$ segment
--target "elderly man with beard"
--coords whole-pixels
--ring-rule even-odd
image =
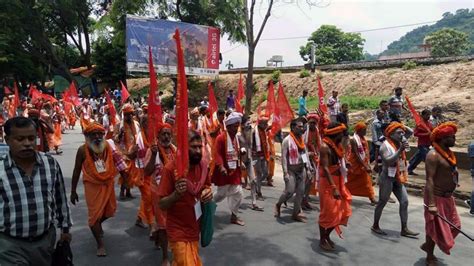
[[[282,141],[282,153],[281,158],[283,171],[283,175],[285,183],[285,188],[278,201],[275,206],[275,217],[279,219],[281,205],[289,200],[295,194],[292,219],[299,222],[306,222],[306,217],[301,214],[301,205],[304,192],[305,181],[307,177],[307,170],[311,170],[307,149],[303,137],[302,137],[305,131],[305,124],[306,120],[303,116],[293,120],[290,122],[290,134]]]
[[[96,255],[100,257],[106,256],[106,252],[103,237],[104,233],[102,227],[102,223],[107,219],[114,216],[116,209],[116,201],[114,189],[114,178],[120,173],[123,178],[126,179],[126,165],[121,156],[117,156],[109,143],[105,141],[104,135],[106,130],[102,125],[95,122],[88,125],[83,132],[85,136],[86,143],[78,148],[73,172],[70,199],[73,206],[78,202],[79,198],[76,190],[81,172],[83,173],[83,180],[85,196],[88,209],[88,224],[97,243],[97,251]]]
[[[403,124],[396,122],[391,122],[385,130],[386,139],[382,144],[380,150],[380,154],[382,161],[382,170],[379,176],[379,199],[374,214],[374,222],[371,229],[375,234],[387,235],[379,226],[379,223],[383,209],[388,201],[391,193],[393,192],[397,198],[400,204],[399,213],[401,221],[401,236],[410,237],[416,236],[420,233],[413,232],[407,228],[408,212],[408,195],[404,184],[407,183],[407,166],[405,149],[409,147],[408,141],[406,139],[411,134]]]
[[[217,191],[214,196],[215,203],[220,202],[227,198],[228,204],[231,211],[231,216],[230,223],[242,226],[246,225],[237,215],[242,199],[241,174],[241,156],[245,150],[241,150],[241,145],[236,135],[242,119],[242,114],[237,112],[232,112],[225,120],[224,122],[226,130],[217,137],[215,147],[215,158],[216,168],[213,174],[213,182],[217,187]]]
[[[163,168],[167,164],[176,160],[176,147],[171,143],[172,137],[172,129],[171,125],[166,123],[158,125],[158,142],[153,142],[147,152],[145,158],[145,175],[151,177],[151,200],[153,208],[153,212],[156,224],[153,234],[155,245],[161,248],[162,252],[162,265],[169,265],[168,254],[168,243],[166,231],[166,212],[159,207],[159,187],[161,180]]]
[[[198,213],[195,212],[196,206],[200,206],[200,204],[209,202],[213,198],[208,171],[208,164],[202,157],[203,142],[201,137],[197,131],[190,131],[188,136],[189,142],[189,168],[187,176],[176,176],[176,160],[169,161],[163,169],[161,180],[158,192],[160,208],[167,213],[166,229],[169,240],[169,244],[173,255],[173,265],[202,265],[198,250],[198,245],[200,230]]]

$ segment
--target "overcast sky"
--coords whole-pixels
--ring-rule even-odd
[[[255,66],[264,66],[269,58],[273,55],[283,55],[284,66],[305,64],[299,55],[299,47],[305,44],[309,35],[324,24],[334,25],[346,32],[360,31],[427,22],[436,21],[442,18],[442,14],[448,11],[452,13],[461,8],[474,8],[474,0],[362,0],[323,0],[330,5],[323,7],[310,7],[306,2],[314,2],[318,0],[276,0],[274,6],[272,14],[268,21],[256,50],[255,61]],[[364,50],[372,54],[376,54],[386,49],[387,45],[396,40],[408,32],[423,25],[417,25],[390,29],[361,32],[362,37],[366,40]],[[223,56],[223,62],[219,68],[226,69],[225,65],[230,60],[235,67],[247,67],[247,47],[243,44],[227,42],[227,35],[220,39],[220,50]],[[265,14],[268,0],[257,0],[255,20],[255,32],[259,28]],[[277,38],[302,37],[307,37],[283,40],[264,40]]]

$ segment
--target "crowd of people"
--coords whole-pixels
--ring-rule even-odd
[[[280,141],[270,130],[274,121],[272,114],[257,114],[257,118],[234,111],[235,99],[231,91],[226,101],[227,110],[220,109],[214,114],[210,112],[208,99],[204,98],[198,107],[190,109],[188,126],[189,166],[184,176],[178,176],[176,170],[178,155],[176,139],[176,122],[173,112],[165,112],[153,135],[148,134],[148,106],[146,98],[127,101],[115,115],[105,97],[82,98],[80,107],[61,100],[54,102],[39,99],[34,102],[24,102],[14,113],[8,112],[9,98],[4,99],[3,111],[5,140],[11,151],[0,159],[0,213],[4,214],[0,219],[0,265],[11,265],[21,262],[37,261],[39,265],[47,265],[51,257],[51,248],[55,241],[55,226],[61,229],[61,241],[70,241],[71,209],[68,203],[76,204],[79,199],[77,189],[81,175],[84,186],[84,196],[88,211],[88,225],[97,244],[97,257],[107,256],[102,224],[116,213],[115,177],[119,176],[120,200],[133,199],[132,189],[136,187],[140,192],[140,203],[135,222],[136,226],[149,229],[149,236],[162,253],[162,265],[169,265],[168,248],[173,252],[173,265],[201,265],[198,249],[200,230],[201,203],[227,201],[231,224],[245,227],[245,222],[238,214],[245,190],[249,190],[251,211],[264,212],[258,201],[264,199],[262,185],[273,187],[276,159],[275,142]],[[288,134],[281,140],[281,163],[285,187],[274,207],[273,214],[278,219],[281,215],[280,209],[292,198],[294,203],[291,219],[304,223],[308,221],[303,211],[315,210],[310,203],[310,197],[319,197],[319,245],[322,250],[330,252],[335,250],[335,244],[330,236],[333,231],[342,236],[341,225],[347,226],[352,212],[351,204],[353,196],[366,197],[375,208],[372,231],[377,234],[387,234],[380,226],[382,212],[393,192],[400,205],[400,236],[413,237],[419,234],[408,229],[408,196],[405,186],[409,175],[417,175],[414,171],[421,161],[425,161],[427,178],[425,196],[426,241],[421,247],[427,254],[427,263],[436,264],[436,258],[433,253],[435,245],[448,255],[458,232],[439,219],[439,215],[447,218],[456,226],[461,227],[452,195],[457,183],[456,158],[450,148],[455,145],[456,124],[443,120],[440,107],[421,111],[422,122],[412,129],[403,124],[402,114],[406,109],[401,88],[396,88],[394,96],[380,104],[369,127],[365,121],[349,122],[348,105],[339,100],[337,91],[333,91],[327,102],[328,112],[310,111],[306,104],[307,90],[299,100],[298,116],[290,122]],[[77,150],[70,194],[67,196],[60,164],[50,155],[61,154],[61,133],[74,128],[78,120],[86,141]],[[407,159],[408,140],[413,135],[418,138],[418,149],[411,159]],[[379,198],[375,196],[373,175],[378,176]],[[120,93],[113,92],[109,95],[113,102],[120,102]],[[370,128],[372,136],[371,146],[365,136]],[[350,125],[354,128],[353,136],[348,133]]]

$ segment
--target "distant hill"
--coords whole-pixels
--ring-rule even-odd
[[[423,44],[424,37],[427,35],[443,28],[452,28],[467,33],[472,44],[471,49],[468,53],[470,54],[474,54],[474,9],[459,9],[453,14],[449,12],[444,13],[442,19],[432,25],[426,25],[415,29],[409,32],[398,40],[391,43],[384,52],[379,55],[392,55],[400,53],[415,52],[422,51],[417,45]]]

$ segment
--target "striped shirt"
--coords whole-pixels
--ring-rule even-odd
[[[41,152],[36,152],[36,159],[31,176],[29,178],[22,169],[18,167],[11,157],[9,153],[0,156],[0,232],[11,236],[24,238],[40,236],[48,230],[55,220],[57,221],[56,226],[60,228],[69,228],[72,224],[69,206],[68,205],[62,172],[58,162],[51,156]]]

